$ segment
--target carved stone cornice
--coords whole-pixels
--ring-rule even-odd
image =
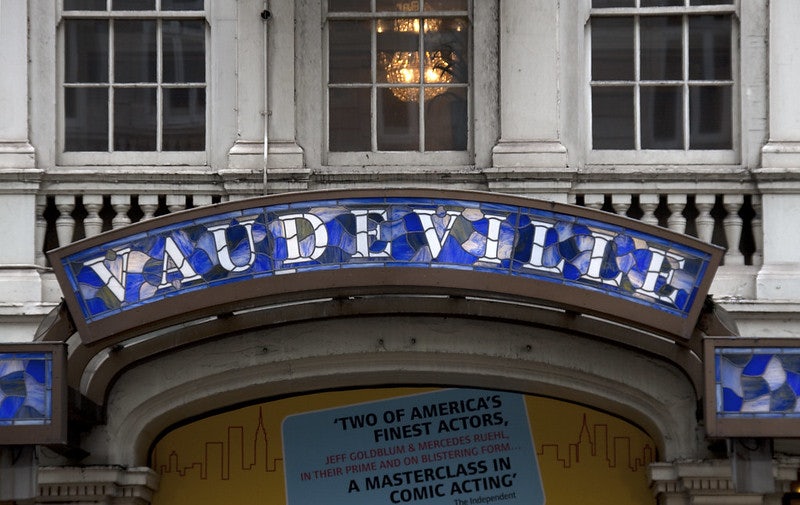
[[[75,504],[97,504],[146,505],[150,503],[154,492],[158,489],[159,477],[154,471],[146,467],[126,468],[114,466],[97,466],[95,467],[40,467],[38,471],[38,496],[35,503],[69,502]]]

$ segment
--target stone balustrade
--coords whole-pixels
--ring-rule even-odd
[[[678,233],[685,233],[726,248],[726,252],[714,295],[718,297],[755,298],[755,277],[763,259],[762,230],[760,196],[755,194],[727,193],[722,194],[652,193],[631,194],[627,193],[602,194],[598,193],[574,193],[567,198],[570,203],[627,216],[652,225],[666,227]],[[41,266],[47,266],[44,252],[99,233],[158,216],[219,202],[226,198],[218,194],[159,194],[141,193],[131,194],[38,195],[36,201],[36,263]]]

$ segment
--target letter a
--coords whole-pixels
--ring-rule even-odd
[[[193,269],[175,242],[170,236],[165,239],[165,247],[163,261],[161,282],[157,289],[162,289],[173,285],[168,280],[168,274],[172,272],[179,271],[183,277],[182,282],[186,282],[202,278]]]
[[[348,488],[348,493],[350,493],[354,491],[356,492],[360,492],[361,491],[356,481],[351,479]]]

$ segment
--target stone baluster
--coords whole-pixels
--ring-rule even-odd
[[[166,203],[167,207],[171,213],[177,212],[186,209],[186,195],[177,195],[171,194],[166,196]]]
[[[639,198],[639,203],[643,214],[641,221],[647,224],[658,226],[658,219],[654,214],[659,204],[659,196],[656,194],[642,194]]]
[[[695,201],[698,213],[698,215],[695,222],[697,231],[697,235],[700,240],[710,243],[712,241],[714,228],[714,219],[711,215],[711,211],[715,204],[715,196],[705,194],[703,195],[697,195]]]
[[[75,197],[72,195],[57,195],[55,198],[55,204],[60,214],[55,223],[57,235],[59,242],[59,246],[64,246],[71,243],[74,235],[75,221],[71,214],[75,207]]]
[[[128,215],[131,205],[130,195],[111,195],[111,205],[116,214],[112,220],[112,228],[117,229],[132,223]]]
[[[96,236],[102,232],[103,225],[103,221],[99,214],[103,206],[103,199],[102,195],[85,195],[83,198],[83,204],[87,214],[84,220],[84,229],[86,238]]]
[[[752,195],[752,205],[754,212],[754,216],[752,220],[751,225],[755,249],[752,259],[752,264],[758,266],[763,265],[763,227],[762,214],[761,195]]]
[[[193,195],[193,203],[194,207],[200,207],[210,205],[212,204],[212,195],[205,195],[199,194],[197,195]]]
[[[630,194],[612,194],[611,198],[612,206],[617,214],[622,216],[626,216],[629,209],[631,205],[632,198]]]
[[[158,195],[150,194],[143,194],[138,197],[139,206],[142,210],[143,214],[142,220],[147,220],[153,218],[158,207]]]
[[[684,194],[669,194],[667,197],[667,203],[670,213],[667,223],[670,230],[674,231],[681,234],[685,233],[687,221],[683,214],[685,208],[687,203],[687,196]]]
[[[584,205],[589,208],[595,210],[601,210],[604,204],[604,194],[586,194],[584,197]]]
[[[45,195],[37,195],[35,202],[35,228],[34,232],[35,250],[35,263],[43,267],[46,263],[46,259],[44,253],[44,244],[47,225],[44,214],[46,208],[47,198]]]
[[[740,242],[743,224],[742,218],[738,215],[744,201],[744,196],[740,194],[727,194],[723,196],[723,204],[727,214],[723,221],[723,224],[728,245],[728,249],[725,256],[725,265],[744,265],[744,257],[740,251]]]

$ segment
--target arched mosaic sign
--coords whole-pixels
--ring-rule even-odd
[[[303,296],[304,291],[350,294],[408,291],[453,294],[475,293],[529,299],[603,315],[684,337],[690,335],[722,251],[699,241],[607,213],[558,204],[482,193],[431,191],[357,191],[283,195],[202,208],[144,222],[56,250],[50,256],[71,313],[86,343],[148,323],[181,321],[249,303]]]

